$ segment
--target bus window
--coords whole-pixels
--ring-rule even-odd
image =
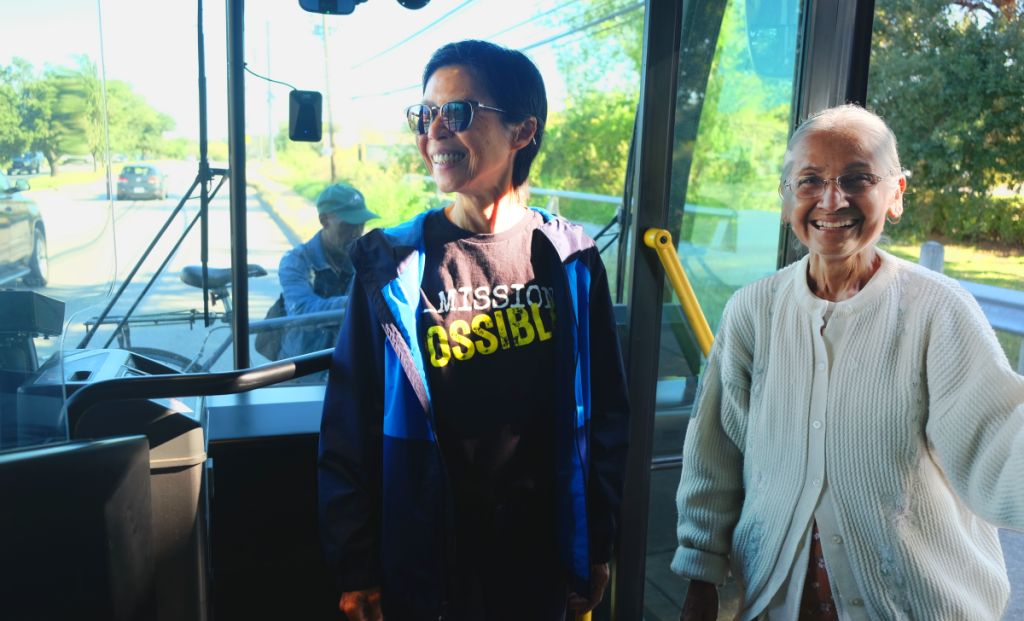
[[[789,129],[794,70],[798,55],[797,33],[801,3],[767,3],[721,0],[695,24],[684,24],[684,42],[708,40],[706,45],[681,50],[680,69],[668,228],[677,246],[678,254],[713,333],[718,329],[725,303],[738,288],[776,271],[781,205],[777,189]],[[677,546],[675,493],[679,480],[678,465],[703,359],[667,279],[658,378],[651,482],[644,615],[648,621],[678,619],[687,586],[669,567]],[[721,618],[732,618],[739,594],[731,580],[721,592]],[[762,4],[775,6],[774,12],[762,10]]]
[[[67,422],[60,413],[65,399],[97,367],[98,359],[77,359],[71,354],[85,330],[84,324],[109,297],[115,273],[115,244],[112,206],[107,191],[104,87],[103,54],[97,2],[75,1],[63,3],[58,12],[30,4],[4,7],[5,34],[0,41],[0,317],[0,451],[68,440]]]
[[[250,327],[286,312],[296,317],[344,310],[344,303],[330,300],[346,295],[351,279],[340,257],[340,279],[327,275],[311,285],[318,297],[287,299],[290,277],[283,255],[300,245],[313,255],[322,224],[315,204],[320,194],[334,183],[357,189],[367,210],[378,217],[364,223],[364,230],[394,226],[425,211],[450,205],[455,196],[440,193],[422,161],[402,110],[421,101],[421,74],[432,53],[446,43],[466,39],[483,39],[524,51],[539,67],[548,93],[548,114],[541,149],[531,168],[529,204],[578,223],[598,243],[615,291],[618,223],[628,152],[639,95],[644,6],[632,0],[565,2],[545,1],[516,3],[475,3],[455,11],[447,4],[433,3],[418,11],[405,11],[392,2],[366,3],[351,16],[333,17],[283,10],[277,2],[255,1],[246,5],[248,67],[259,74],[324,93],[323,138],[318,144],[287,141],[287,88],[249,76],[246,116],[249,129],[247,178],[253,191],[248,198],[249,261],[265,268],[269,276],[250,280],[249,305]],[[255,341],[251,354],[253,364],[335,345],[339,318]]]

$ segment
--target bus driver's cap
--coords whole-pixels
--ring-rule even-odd
[[[343,221],[350,224],[361,224],[380,217],[367,209],[363,195],[357,190],[349,186],[339,184],[330,186],[321,193],[317,200],[317,209],[319,214],[333,213]]]

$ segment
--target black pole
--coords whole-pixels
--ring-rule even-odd
[[[234,328],[234,361],[236,370],[250,367],[248,316],[248,283],[246,221],[246,181],[244,71],[244,0],[226,0],[227,26],[229,159],[229,173],[232,282],[234,305],[232,321]]]
[[[211,180],[208,157],[207,112],[207,101],[205,67],[205,47],[203,17],[203,0],[198,0],[198,18],[197,22],[198,36],[199,90],[199,175],[201,180],[200,195],[200,203],[201,259],[204,311],[204,326],[208,328],[211,324],[209,313],[208,263],[209,229],[208,210],[210,197],[208,184]]]
[[[655,403],[664,289],[663,269],[657,255],[644,244],[644,233],[650,228],[663,228],[667,225],[672,184],[673,147],[680,68],[680,53],[684,14],[690,17],[690,24],[719,3],[724,6],[726,1],[649,0],[646,6],[639,130],[636,147],[639,160],[637,166],[635,209],[629,232],[630,239],[629,326],[626,364],[631,410],[629,451],[623,500],[618,532],[617,552],[611,585],[611,619],[635,621],[644,618],[645,569],[647,560],[647,533]]]

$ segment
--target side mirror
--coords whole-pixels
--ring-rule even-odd
[[[348,15],[353,13],[355,8],[356,0],[299,0],[300,7],[307,12],[326,14],[335,14]]]
[[[319,92],[292,90],[289,95],[289,137],[292,141],[309,142],[320,142],[322,138],[322,96]]]
[[[21,192],[28,191],[31,187],[28,180],[22,179],[17,179],[15,185],[16,191]]]

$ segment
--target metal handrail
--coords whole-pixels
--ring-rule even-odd
[[[678,258],[671,234],[667,230],[651,228],[644,233],[644,241],[647,246],[656,250],[668,277],[680,301],[681,305],[705,357],[709,355],[714,339],[713,335],[693,290]]]
[[[82,417],[90,408],[103,402],[139,399],[150,399],[192,396],[210,396],[242,393],[323,371],[328,370],[334,353],[334,348],[282,360],[258,367],[220,373],[207,373],[128,377],[106,380],[84,386],[68,398],[65,408],[72,439],[77,438],[78,425]]]

